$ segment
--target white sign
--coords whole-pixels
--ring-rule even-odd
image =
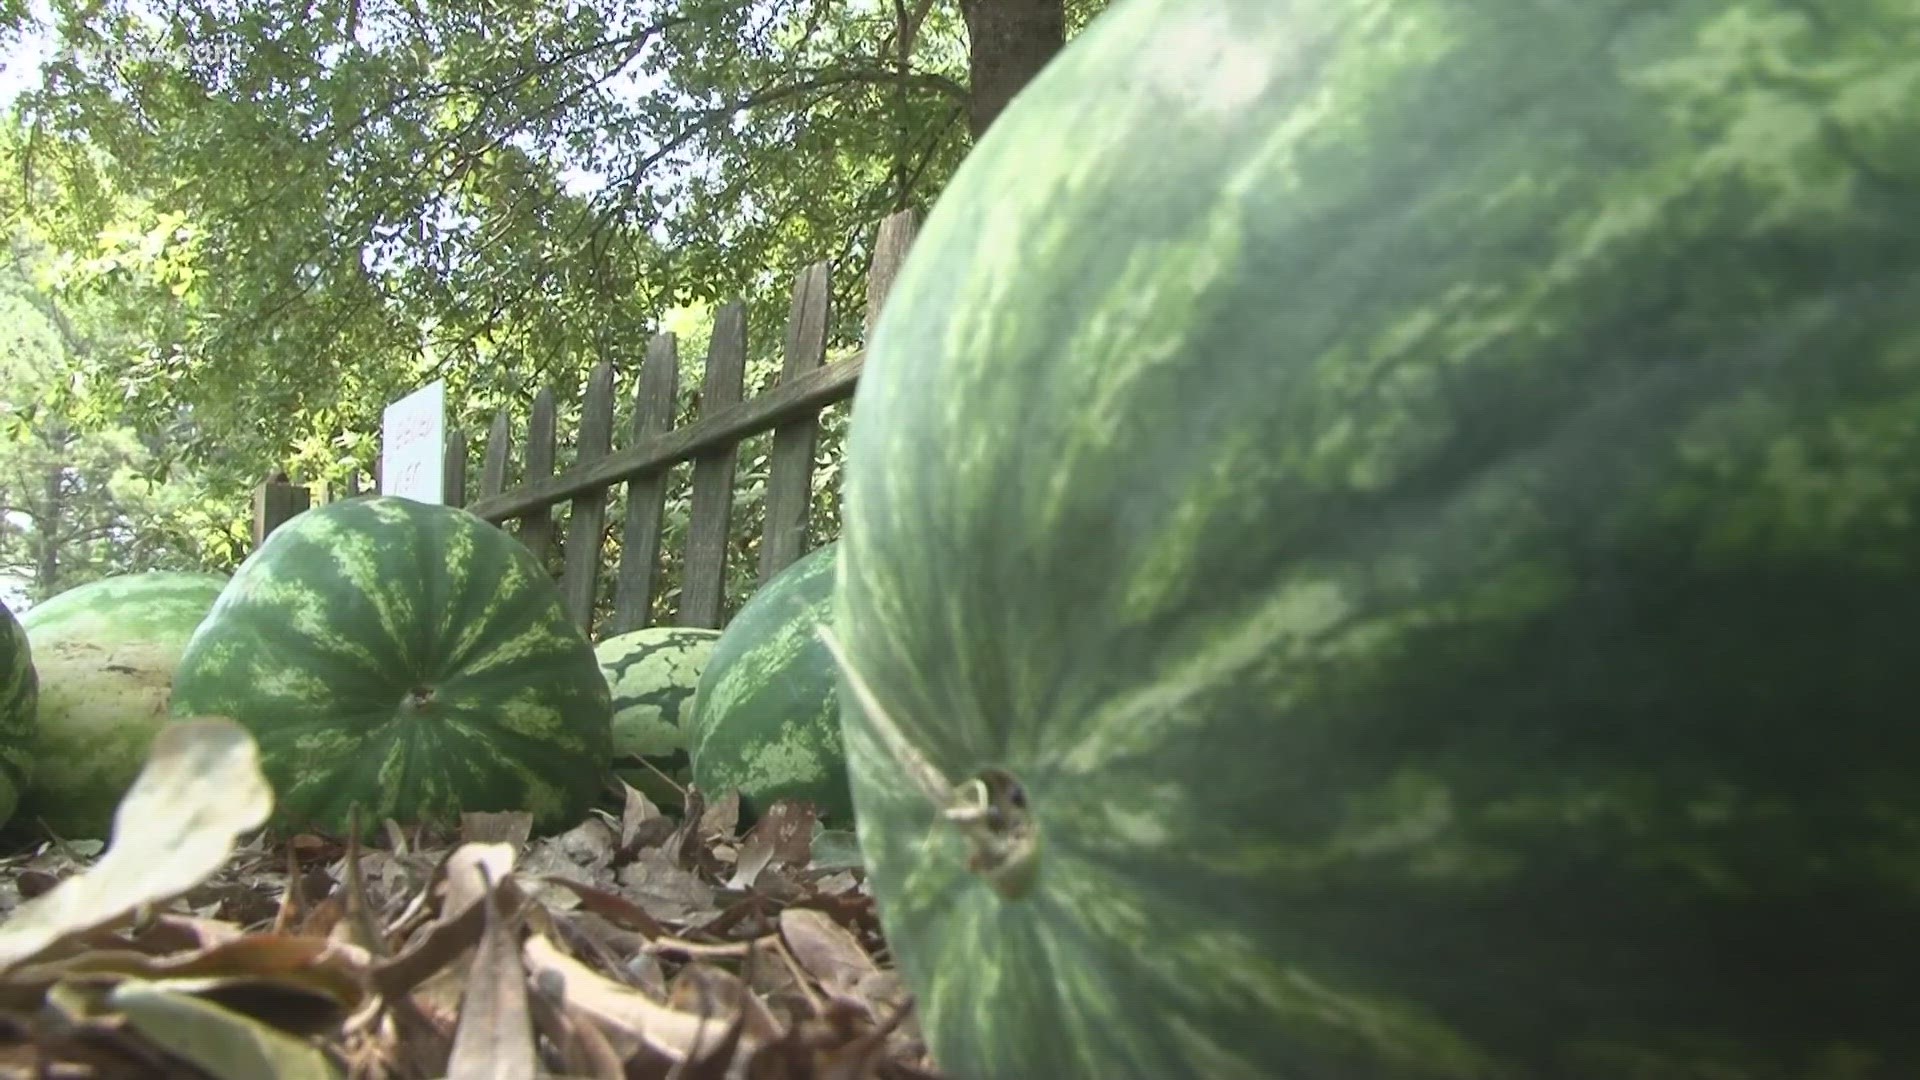
[[[381,474],[381,494],[400,496],[427,503],[444,503],[444,451],[445,439],[444,382],[436,381],[387,406],[383,415]]]

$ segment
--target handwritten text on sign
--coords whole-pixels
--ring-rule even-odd
[[[444,382],[436,381],[387,406],[383,415],[381,474],[381,494],[400,496],[428,503],[443,503],[445,418],[444,411]]]

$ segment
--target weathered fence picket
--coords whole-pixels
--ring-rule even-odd
[[[762,584],[807,551],[807,528],[812,499],[812,479],[819,424],[817,414],[803,414],[774,428],[763,512],[763,525],[758,572]],[[811,266],[796,279],[779,385],[786,385],[825,364],[829,315],[829,271],[825,262]]]
[[[466,502],[467,474],[467,445],[465,433],[457,429],[446,432],[443,465],[443,484],[445,501],[450,505],[464,506]]]
[[[568,612],[581,626],[590,628],[601,560],[601,546],[609,491],[604,488],[576,496],[572,501],[567,535],[563,546],[564,568],[561,581]],[[611,365],[603,360],[596,366],[588,382],[577,445],[576,465],[587,465],[604,457],[611,449],[614,407],[614,374]]]
[[[254,489],[252,543],[256,549],[273,530],[286,521],[311,507],[311,493],[309,488],[289,482],[284,473],[276,473]]]
[[[531,410],[527,441],[524,477],[526,483],[534,484],[553,476],[556,458],[557,414],[554,396],[550,388],[542,388],[535,396]],[[544,560],[551,546],[554,532],[552,510],[555,500],[528,507],[526,513],[518,515],[518,537],[537,557]],[[503,524],[499,519],[488,519]]]
[[[626,494],[627,514],[623,529],[622,556],[616,579],[614,612],[608,629],[613,636],[650,625],[659,575],[657,571],[661,550],[668,476],[665,467],[634,476],[628,482]],[[678,390],[678,350],[674,334],[658,334],[650,341],[637,384],[631,430],[633,445],[642,445],[668,432],[673,426]]]

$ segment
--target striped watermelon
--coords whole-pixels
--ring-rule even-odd
[[[174,713],[228,715],[248,728],[259,743],[263,770],[276,789],[276,824],[344,830],[352,804],[359,803],[367,827],[390,815],[402,822],[449,819],[460,811],[530,810],[539,830],[575,825],[601,792],[611,755],[610,697],[587,637],[566,615],[559,589],[530,552],[504,531],[460,509],[392,496],[335,502],[299,515],[277,530],[244,562],[187,649],[174,684]]]
[[[655,768],[678,781],[686,779],[688,760],[684,722],[687,702],[694,694],[702,670],[721,632],[701,627],[661,626],[638,629],[599,642],[594,651],[612,696],[612,736],[615,770],[625,781],[656,799],[678,800],[678,795],[658,778]],[[633,764],[636,759],[646,759],[654,768]]]
[[[32,656],[31,644],[15,615],[4,603],[0,603],[0,824],[5,824],[11,817],[30,777],[32,759],[31,748],[36,722],[38,679]]]
[[[830,543],[809,553],[774,576],[741,607],[716,644],[701,676],[687,730],[694,783],[711,798],[734,788],[740,792],[743,820],[750,820],[776,800],[786,798],[812,801],[825,821],[849,824],[852,810],[847,784],[833,661],[817,634],[830,607],[836,546]]]
[[[1920,725],[1912,717],[1920,561],[1920,4],[1741,0],[1509,3],[1494,0],[1117,0],[1000,115],[931,211],[872,335],[850,427],[834,633],[847,662],[842,701],[859,832],[881,917],[937,1062],[956,1078],[1292,1077],[1326,1080],[1888,1080],[1920,1075]]]
[[[143,768],[154,736],[168,720],[171,685],[185,646],[224,588],[228,578],[219,574],[154,571],[116,575],[72,588],[30,608],[20,619],[32,645],[40,686],[33,754],[35,771],[21,811],[66,838],[108,838],[119,802]]]

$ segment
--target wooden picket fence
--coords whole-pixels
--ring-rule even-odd
[[[629,445],[612,450],[617,395],[613,366],[603,359],[587,380],[573,464],[556,472],[556,400],[550,388],[539,391],[532,404],[519,483],[506,486],[514,453],[512,416],[497,414],[486,437],[478,491],[469,499],[466,433],[449,429],[445,451],[445,499],[498,526],[517,521],[517,537],[544,561],[557,538],[553,510],[570,503],[559,582],[569,613],[590,635],[607,637],[649,625],[659,587],[668,474],[676,465],[691,464],[690,504],[677,612],[664,621],[676,626],[722,627],[728,546],[740,443],[770,430],[772,439],[757,571],[760,584],[810,550],[808,525],[820,412],[854,394],[864,354],[826,364],[829,289],[828,266],[823,262],[807,267],[795,280],[779,378],[772,390],[742,399],[747,353],[745,305],[736,300],[717,310],[699,396],[699,415],[682,426],[674,426],[680,363],[674,334],[660,333],[648,343],[635,385]],[[886,218],[878,231],[867,282],[865,324],[869,332],[917,231],[918,217],[911,209]],[[313,504],[310,489],[277,475],[255,490],[254,543]],[[602,549],[612,491],[624,483],[626,510],[610,620],[603,628],[592,625],[605,554]]]

